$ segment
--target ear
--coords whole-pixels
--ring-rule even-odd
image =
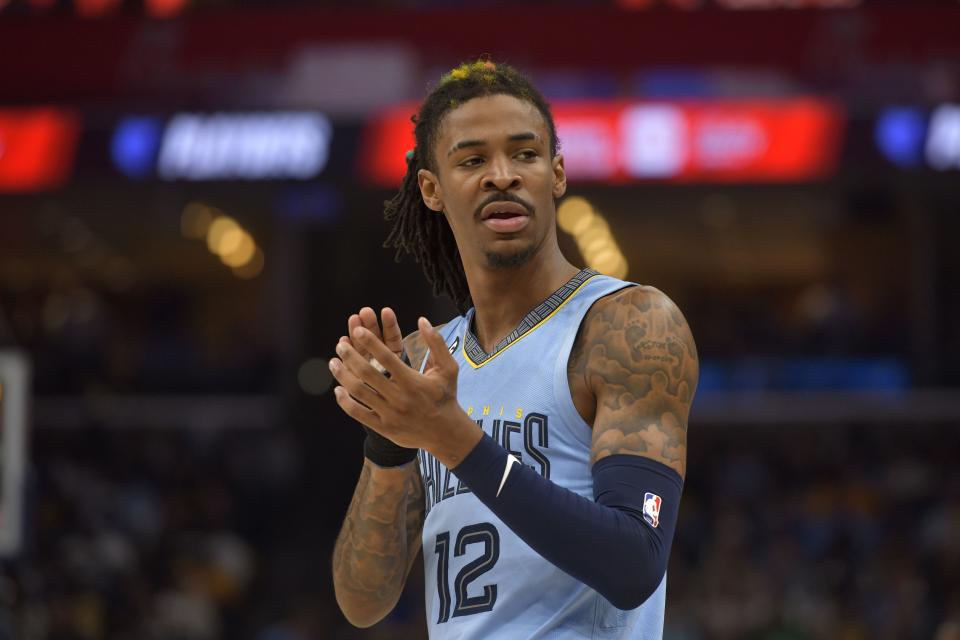
[[[417,176],[418,180],[418,184],[424,202],[428,208],[434,211],[439,212],[443,212],[442,191],[438,178],[434,173],[427,169],[420,169]]]
[[[567,181],[564,166],[564,160],[562,154],[557,154],[553,159],[553,163],[554,183],[552,192],[555,199],[562,197],[566,193]]]

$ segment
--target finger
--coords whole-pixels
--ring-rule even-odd
[[[418,321],[418,325],[420,333],[430,350],[430,363],[434,366],[446,370],[457,369],[456,361],[452,357],[442,336],[436,331],[425,317],[420,317]]]
[[[336,379],[349,394],[356,400],[360,402],[367,407],[375,411],[382,406],[383,398],[373,389],[363,382],[346,367],[344,366],[342,361],[336,358],[332,358],[329,363],[329,367],[331,372]]]
[[[393,310],[388,307],[384,307],[381,312],[383,336],[383,342],[393,353],[400,355],[403,351],[403,340],[402,335],[397,318]]]
[[[356,345],[354,345],[352,340],[347,336],[341,336],[338,341],[336,349],[337,347],[338,349],[340,344],[345,344],[353,346],[356,350]],[[368,354],[363,356],[366,358],[369,358]]]
[[[375,311],[370,307],[365,307],[360,310],[359,314],[361,322],[361,325],[375,335],[378,339],[382,339],[382,334]]]
[[[371,354],[390,375],[391,379],[403,376],[409,373],[409,367],[399,358],[397,354],[387,347],[381,340],[365,329],[361,328],[354,332],[353,337],[355,342],[371,353]]]
[[[353,344],[347,342],[339,342],[336,351],[344,366],[348,369],[362,382],[370,386],[382,396],[387,397],[392,393],[391,381],[373,367],[368,358],[360,354]],[[371,336],[370,343],[380,344],[381,348],[385,349],[379,340],[373,339],[371,334],[361,326],[354,333],[363,332],[363,335]],[[388,354],[396,360],[396,356],[387,350]],[[353,339],[352,343],[358,342]]]
[[[348,319],[348,336],[352,335],[356,328],[362,326],[362,321],[360,315],[356,314],[352,314]],[[360,349],[361,354],[366,358],[370,357],[368,353],[367,353]],[[348,342],[350,341],[349,337],[341,337],[342,342],[345,338]]]
[[[334,388],[334,394],[337,402],[341,409],[349,416],[364,425],[372,429],[376,430],[380,428],[380,417],[373,411],[364,407],[353,398],[350,395],[346,390],[339,386]]]

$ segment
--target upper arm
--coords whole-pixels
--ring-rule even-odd
[[[689,412],[698,381],[698,357],[692,334],[681,312],[665,294],[652,287],[635,286],[620,291],[597,302],[585,320],[582,335],[586,384],[596,398],[596,412],[593,427],[591,464],[609,455],[628,454],[645,456],[671,467],[684,477],[686,464],[686,436]]]

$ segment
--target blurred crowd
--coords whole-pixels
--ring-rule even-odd
[[[693,433],[689,471],[669,580],[667,637],[688,640],[707,638],[760,638],[772,640],[960,638],[960,474],[954,461],[960,438],[954,426],[881,426],[846,428],[837,425],[824,427],[733,429],[714,434]]]
[[[329,554],[354,478],[332,479],[308,459],[302,436],[291,430],[187,431],[86,428],[35,430],[23,554],[3,562],[0,580],[0,639],[308,640],[330,638],[424,637],[421,577],[414,575],[398,608],[387,621],[368,631],[353,630],[336,611],[329,574]],[[954,460],[960,436],[950,427],[829,427],[697,429],[694,421],[688,477],[668,581],[667,640],[758,638],[766,640],[955,639],[960,637],[960,474]]]
[[[269,578],[267,563],[284,525],[292,515],[293,484],[297,481],[298,460],[283,433],[232,433],[226,437],[193,431],[150,432],[85,429],[40,431],[34,440],[33,466],[28,490],[25,547],[19,558],[5,563],[0,594],[6,603],[0,637],[67,639],[108,638],[152,639],[244,638],[251,603],[257,600],[257,576]]]
[[[276,390],[279,363],[270,350],[266,328],[233,309],[233,298],[256,299],[257,293],[219,291],[218,295],[165,290],[141,291],[123,298],[77,281],[66,287],[39,288],[8,301],[9,313],[0,308],[0,345],[8,341],[30,351],[36,372],[35,392],[53,395],[79,394],[106,390],[122,393],[262,393]],[[826,386],[836,389],[854,388],[858,382],[865,388],[898,388],[910,377],[903,362],[910,348],[905,314],[893,315],[884,307],[859,306],[854,296],[823,284],[802,288],[752,289],[733,295],[702,288],[684,294],[679,301],[697,332],[699,346],[709,357],[706,364],[722,366],[715,376],[712,368],[704,368],[701,388],[757,389],[757,377],[768,381],[762,386],[786,389]],[[892,382],[844,364],[863,361],[871,365],[892,361]],[[808,376],[803,368],[812,357],[819,358]],[[901,289],[891,286],[887,298],[897,298]]]

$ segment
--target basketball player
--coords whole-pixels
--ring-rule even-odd
[[[367,429],[364,467],[334,551],[333,571],[337,601],[348,620],[361,628],[375,624],[393,609],[421,545],[424,556],[428,623],[431,638],[661,638],[663,625],[667,566],[685,471],[687,417],[699,375],[695,345],[682,314],[662,292],[573,267],[560,252],[557,241],[555,200],[565,194],[566,180],[551,112],[538,91],[513,68],[483,60],[456,68],[428,95],[415,119],[416,143],[400,193],[386,205],[386,217],[395,223],[387,243],[417,258],[437,293],[449,294],[463,314],[438,329],[420,317],[419,331],[402,339],[395,313],[383,308],[380,321],[370,307],[351,317],[331,363],[338,405]]]

